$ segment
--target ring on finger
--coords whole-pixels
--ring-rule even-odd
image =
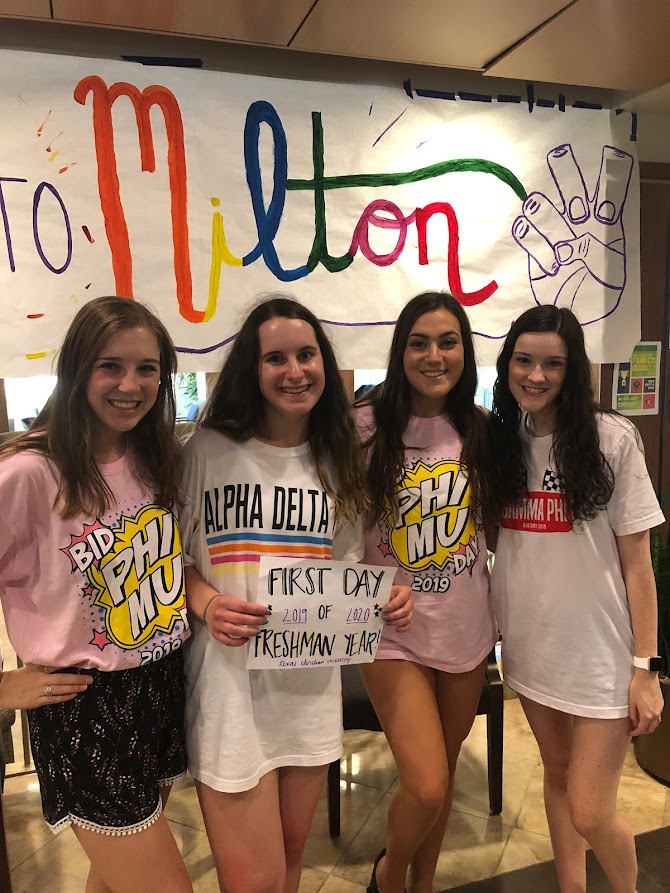
[[[51,697],[53,693],[51,685],[47,685],[46,687],[45,685],[45,694],[47,697]]]

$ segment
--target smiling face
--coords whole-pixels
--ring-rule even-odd
[[[410,409],[413,414],[426,417],[439,415],[445,411],[447,396],[460,379],[464,368],[464,352],[460,325],[456,317],[448,310],[443,308],[423,314],[417,318],[409,334],[403,356],[403,368],[411,390]]]
[[[324,393],[325,377],[323,360],[314,329],[306,320],[275,317],[262,323],[258,329],[259,345],[259,379],[260,389],[265,402],[264,435],[271,440],[288,438],[292,440],[307,440],[309,429],[309,414]]]
[[[529,412],[536,434],[550,434],[554,429],[557,410],[556,402],[566,376],[567,358],[567,346],[562,337],[554,332],[528,332],[518,336],[509,364],[508,379],[510,391],[522,410]]]
[[[123,451],[126,432],[132,430],[151,409],[156,402],[160,381],[160,352],[156,336],[148,328],[137,327],[121,331],[106,342],[93,365],[86,388],[87,401],[96,418],[94,433],[94,452],[98,458],[116,451]]]

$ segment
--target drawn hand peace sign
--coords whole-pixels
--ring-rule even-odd
[[[633,168],[633,156],[613,146],[603,146],[599,176],[590,195],[570,144],[554,147],[547,155],[547,163],[559,197],[555,202],[542,192],[532,192],[522,205],[522,216],[517,217],[512,226],[512,236],[528,256],[530,286],[538,303],[550,303],[568,307],[582,313],[581,322],[585,323],[606,316],[616,308],[626,282],[626,243],[623,225],[623,212]]]

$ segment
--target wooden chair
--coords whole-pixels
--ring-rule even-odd
[[[477,713],[487,715],[488,782],[490,815],[499,815],[502,810],[503,735],[503,685],[498,669],[494,650],[488,656],[485,682],[478,707]],[[354,665],[346,665],[341,668],[342,678],[343,724],[345,730],[361,729],[372,731],[383,731],[380,723],[368,697],[358,667]],[[330,837],[337,837],[340,833],[340,760],[330,763],[328,775],[328,812]]]

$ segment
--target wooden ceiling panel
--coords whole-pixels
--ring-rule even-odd
[[[492,76],[584,85],[627,91],[639,91],[651,89],[670,80],[670,0],[580,0],[489,68],[486,73]]]
[[[311,0],[192,0],[188,2],[181,0],[53,0],[54,19],[64,21],[163,32],[286,46],[311,6]]]
[[[316,52],[471,69],[480,69],[488,62],[566,6],[566,0],[516,0],[512,3],[494,0],[342,0],[319,0],[291,44],[292,48]]]
[[[0,0],[0,16],[13,16],[21,18],[42,18],[51,19],[51,13],[49,0]]]

